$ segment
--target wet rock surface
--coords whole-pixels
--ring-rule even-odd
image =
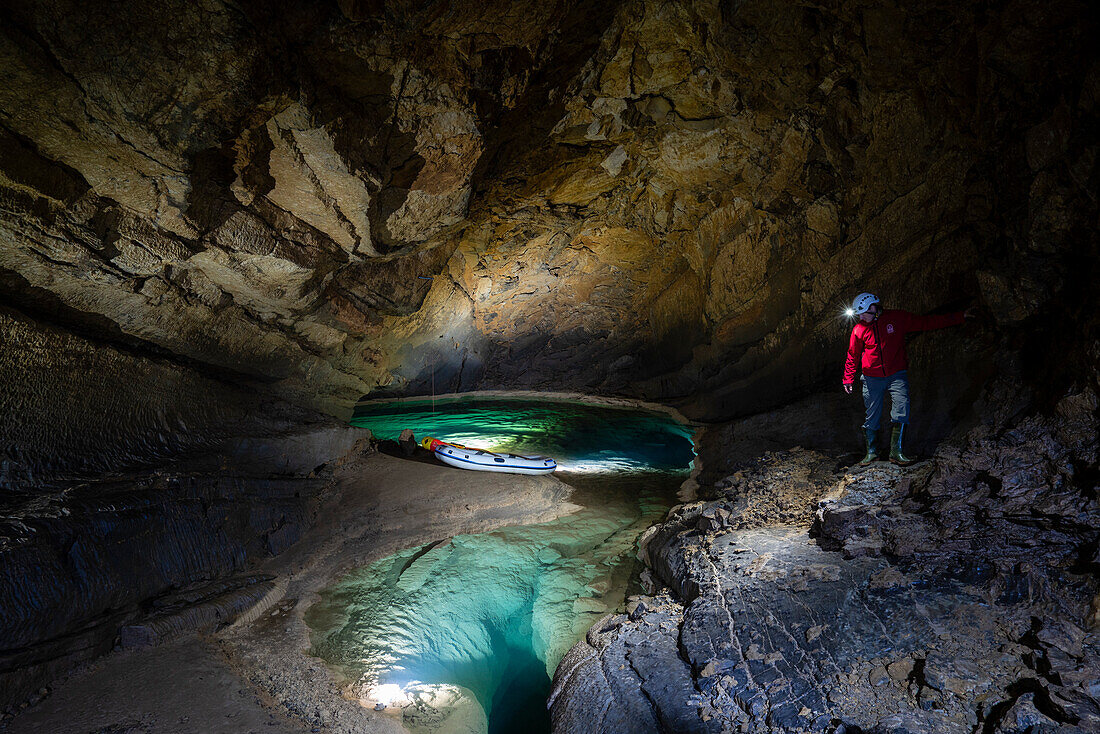
[[[439,724],[447,712],[432,707],[391,707],[387,713],[365,708],[360,698],[365,692],[353,682],[337,682],[328,663],[303,651],[312,650],[314,642],[302,617],[317,600],[317,593],[347,572],[407,548],[426,544],[443,545],[455,534],[484,532],[509,525],[547,522],[577,508],[566,501],[570,488],[552,476],[527,476],[471,472],[384,454],[350,460],[338,470],[337,501],[326,506],[308,537],[282,557],[271,560],[266,566],[287,582],[280,600],[257,617],[255,621],[221,634],[221,646],[249,683],[273,702],[278,709],[320,730],[339,733],[404,731],[398,722],[402,716],[421,717],[420,723]]]
[[[571,651],[557,673],[551,709],[556,731],[1019,731],[1091,731],[1100,726],[1100,628],[1096,627],[1098,514],[1095,476],[1097,436],[1096,394],[1087,390],[1064,397],[1050,416],[1028,418],[1008,427],[978,426],[927,461],[905,470],[881,463],[859,474],[833,473],[831,458],[801,449],[766,454],[713,487],[711,500],[680,506],[644,538],[641,551],[658,598],[638,601],[631,614],[606,617]],[[683,720],[679,723],[620,728],[625,712],[634,708],[642,721]]]
[[[510,524],[545,522],[576,508],[566,501],[570,489],[551,476],[534,477],[465,472],[440,465],[358,450],[343,457],[318,476],[328,490],[302,530],[302,539],[281,553],[236,554],[232,562],[254,569],[250,574],[232,574],[215,567],[177,569],[156,556],[162,547],[151,544],[147,567],[174,575],[171,589],[135,605],[141,587],[102,588],[128,607],[99,616],[78,633],[57,637],[2,658],[3,692],[14,700],[0,712],[0,730],[84,734],[89,731],[241,731],[253,727],[277,727],[273,731],[404,732],[388,715],[372,712],[350,697],[321,659],[305,654],[311,643],[302,615],[315,600],[314,594],[344,572],[408,547],[463,533],[481,532]],[[161,545],[206,540],[211,555],[221,551],[216,538],[243,544],[252,535],[206,534],[203,528],[185,527],[164,538]],[[187,573],[219,578],[186,584]],[[47,590],[37,589],[38,598],[54,599]],[[269,510],[252,506],[258,520]],[[105,553],[105,565],[121,561]],[[157,677],[154,685],[143,683],[146,676]],[[87,611],[77,604],[72,615]],[[43,681],[54,681],[42,694]],[[126,553],[120,559],[138,563]]]

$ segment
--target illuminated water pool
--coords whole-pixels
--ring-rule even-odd
[[[412,429],[418,438],[429,435],[451,442],[516,453],[533,452],[553,456],[562,470],[573,473],[670,472],[684,472],[694,457],[691,429],[663,412],[590,404],[573,401],[494,399],[475,396],[435,400],[362,404],[355,409],[351,424],[370,429],[379,438],[396,440],[404,428]]]
[[[411,730],[427,732],[549,732],[545,703],[554,669],[564,654],[598,618],[621,607],[637,576],[636,541],[642,531],[660,519],[671,505],[692,461],[690,430],[665,414],[564,402],[477,399],[440,403],[398,403],[357,411],[353,422],[391,439],[403,429],[473,445],[553,455],[564,469],[556,475],[574,486],[572,501],[583,509],[553,522],[445,539],[407,550],[350,573],[325,590],[305,617],[312,634],[313,653],[326,660],[347,687],[365,703],[390,702]]]

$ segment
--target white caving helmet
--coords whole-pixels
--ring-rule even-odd
[[[851,310],[852,315],[858,316],[868,311],[871,305],[879,302],[876,296],[869,292],[865,292],[858,295],[855,299],[852,305]]]

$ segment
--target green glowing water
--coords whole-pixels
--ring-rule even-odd
[[[357,412],[353,422],[370,428],[381,437],[394,437],[404,428],[474,445],[548,454],[575,472],[558,474],[576,488],[572,500],[583,509],[552,522],[451,538],[399,553],[348,574],[324,591],[305,617],[312,632],[313,653],[325,659],[345,682],[364,697],[386,684],[408,687],[412,681],[453,686],[452,707],[405,707],[405,724],[418,731],[549,732],[545,703],[554,669],[564,654],[600,616],[621,608],[638,570],[635,545],[641,532],[664,516],[693,459],[689,430],[663,414],[577,404],[477,399],[437,405],[433,416],[430,404],[394,404]]]
[[[541,453],[555,458],[563,471],[613,473],[648,471],[682,472],[694,458],[691,439],[692,431],[662,412],[570,402],[539,400],[495,399],[474,396],[441,400],[362,404],[355,409],[351,424],[370,429],[379,438],[396,440],[403,429],[412,429],[418,438],[429,435],[451,442],[483,448],[520,453]]]

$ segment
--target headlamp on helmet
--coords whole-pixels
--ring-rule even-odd
[[[858,316],[868,311],[872,305],[879,303],[879,300],[871,293],[865,292],[858,295],[851,306],[847,311],[847,315],[852,316]]]

